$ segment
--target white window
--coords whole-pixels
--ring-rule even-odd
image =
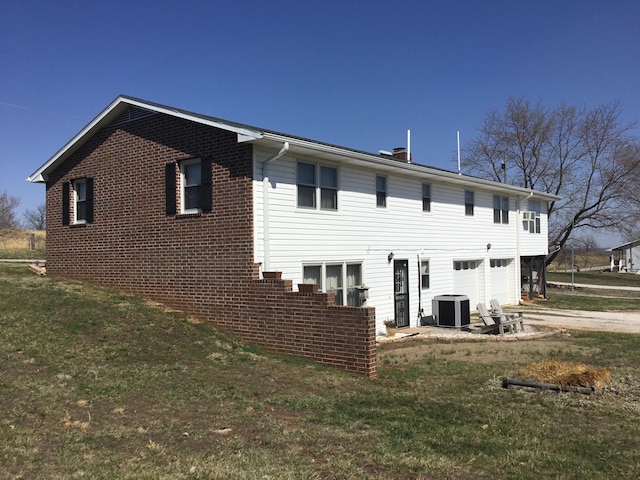
[[[338,175],[336,168],[324,166],[320,165],[320,208],[322,209],[337,210]]]
[[[430,289],[429,266],[429,260],[421,260],[420,265],[420,273],[421,285],[421,289]]]
[[[319,203],[321,209],[330,210],[337,210],[338,206],[338,172],[337,168],[311,163],[297,162],[297,207],[316,208]]]
[[[335,303],[338,305],[344,305],[343,286],[343,268],[342,263],[338,265],[326,265],[326,293],[335,293]]]
[[[303,283],[313,283],[318,284],[321,290],[327,293],[333,293],[335,296],[335,303],[339,305],[360,306],[360,301],[358,289],[362,284],[362,267],[360,263],[344,263],[338,263],[307,265],[303,265]]]
[[[466,191],[464,192],[465,196],[465,215],[468,216],[473,216],[474,214],[474,192],[472,191]]]
[[[541,233],[541,226],[540,219],[541,209],[541,205],[540,201],[534,201],[530,200],[528,203],[528,208],[530,212],[534,212],[536,216],[530,216],[533,217],[525,221],[523,221],[524,229],[529,231],[529,233],[533,233],[537,234]]]
[[[323,289],[322,276],[322,265],[309,265],[303,267],[303,283],[312,284],[317,284],[321,290]]]
[[[201,167],[201,163],[198,158],[193,160],[185,161],[180,163],[181,191],[181,213],[186,214],[200,212],[202,208],[201,199],[202,182]]]
[[[386,207],[387,193],[387,178],[383,176],[376,176],[376,206],[382,208]]]
[[[494,223],[501,224],[509,224],[509,201],[508,197],[498,196],[500,195],[493,195],[493,209]]]
[[[430,212],[431,208],[431,185],[429,184],[422,184],[422,210],[425,212]]]
[[[362,280],[362,269],[361,264],[347,264],[346,278],[347,300],[347,306],[360,306],[360,299],[358,289],[363,283]]]
[[[81,179],[73,181],[74,205],[74,224],[83,224],[87,222],[87,183],[86,179]]]

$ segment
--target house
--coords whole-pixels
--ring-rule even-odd
[[[394,319],[400,327],[418,325],[432,314],[432,298],[447,294],[467,295],[471,305],[497,297],[501,303],[518,303],[522,295],[540,295],[547,251],[547,202],[558,197],[412,163],[402,148],[390,153],[373,154],[241,124],[121,95],[27,179],[47,186],[47,272],[138,293],[188,311],[252,343],[280,352],[298,355],[374,377],[376,372],[375,337],[384,331],[384,320]],[[318,293],[301,292],[294,284],[319,284]]]
[[[609,249],[612,253],[611,260],[611,271],[623,271],[633,273],[640,274],[640,239],[635,240]]]

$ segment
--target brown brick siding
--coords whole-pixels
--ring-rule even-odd
[[[175,307],[181,308],[238,336],[245,341],[279,353],[293,354],[372,377],[376,375],[375,309],[334,306],[332,295],[292,292],[289,280],[259,280],[259,266],[253,262],[252,145],[236,143],[236,134],[157,113],[157,115],[101,130],[54,171],[47,182],[47,267],[50,274],[77,279],[141,294]],[[213,159],[213,211],[197,216],[166,216],[165,211],[165,164],[191,158],[208,157]],[[86,225],[62,226],[62,183],[83,177],[94,178],[94,222]]]

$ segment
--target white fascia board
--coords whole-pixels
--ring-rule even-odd
[[[489,189],[498,192],[505,192],[521,199],[530,197],[547,201],[560,200],[559,196],[539,191],[508,185],[493,181],[472,177],[413,163],[407,163],[397,160],[390,159],[373,154],[351,150],[331,145],[269,132],[264,132],[264,139],[282,143],[289,142],[292,151],[296,150],[314,152],[347,163],[353,163],[370,168],[377,168],[389,171],[399,171],[412,174],[425,179],[432,179],[437,181],[477,188]]]
[[[32,175],[27,177],[27,181],[34,183],[39,183],[46,181],[46,176],[44,172],[66,154],[72,152],[85,142],[81,141],[95,131],[95,130],[102,122],[121,102],[121,96],[116,99],[88,124],[55,154],[37,170]]]
[[[32,183],[41,183],[46,181],[48,170],[64,160],[77,149],[97,131],[108,123],[129,106],[136,106],[148,110],[169,115],[232,132],[237,133],[239,141],[245,141],[257,139],[262,136],[262,132],[255,130],[225,123],[214,119],[196,115],[186,112],[124,96],[119,96],[54,155],[31,175],[26,180]]]

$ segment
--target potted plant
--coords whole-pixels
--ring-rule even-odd
[[[386,329],[387,337],[392,337],[396,334],[397,328],[397,326],[395,320],[385,320],[384,322]]]

